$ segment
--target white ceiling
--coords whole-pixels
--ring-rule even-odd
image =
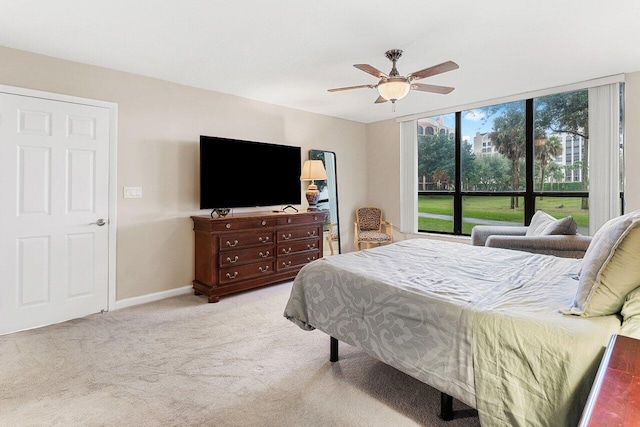
[[[237,0],[229,1],[179,0],[0,0],[0,45],[157,78],[293,108],[366,123],[537,90],[640,69],[640,0],[597,1],[593,0],[467,0],[445,1],[412,0],[400,1],[356,0]],[[460,65],[460,69],[420,81],[424,83],[455,86],[457,90],[447,95],[413,92],[398,102],[394,113],[390,103],[374,104],[378,92],[370,88],[329,94],[328,88],[377,83],[376,78],[353,67],[357,63],[367,63],[388,74],[392,65],[383,54],[391,48],[405,51],[397,66],[401,76],[451,59]]]

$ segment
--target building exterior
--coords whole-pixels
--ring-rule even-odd
[[[582,178],[582,171],[581,164],[584,154],[584,147],[585,141],[584,137],[567,133],[553,133],[547,136],[558,138],[562,146],[562,154],[555,158],[554,162],[563,168],[564,174],[564,182],[581,182]],[[490,133],[484,133],[476,132],[473,141],[473,150],[476,156],[499,154],[496,148],[491,142]]]
[[[497,154],[498,152],[496,148],[492,143],[489,133],[484,133],[476,132],[476,133],[473,139],[473,150],[476,155],[488,155]]]
[[[434,117],[431,117],[419,119],[417,122],[417,130],[418,136],[435,135],[446,135],[452,139],[455,137],[455,129],[445,125],[444,120],[442,116],[438,116]]]
[[[579,164],[583,161],[585,139],[581,136],[565,133],[555,133],[550,135],[559,139],[563,148],[562,155],[555,159],[556,163],[564,167],[565,178],[565,182],[580,182],[582,177],[582,169]]]

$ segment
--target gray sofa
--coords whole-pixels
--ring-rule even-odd
[[[583,258],[584,255],[591,241],[591,237],[579,234],[569,235],[558,235],[526,236],[529,227],[523,226],[493,226],[477,225],[472,229],[471,240],[472,245],[518,250],[567,258]]]

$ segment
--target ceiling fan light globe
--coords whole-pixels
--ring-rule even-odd
[[[404,98],[408,94],[410,90],[410,84],[406,79],[402,78],[391,78],[384,82],[380,83],[377,87],[378,91],[381,96],[387,100],[394,101]]]

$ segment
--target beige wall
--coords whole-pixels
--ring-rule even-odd
[[[366,204],[383,208],[386,220],[393,223],[394,228],[394,235],[398,233],[400,213],[400,176],[399,172],[400,164],[400,129],[395,119],[367,124],[367,151],[366,155],[368,174],[368,187]],[[355,211],[352,218],[355,220]]]
[[[194,274],[193,230],[190,216],[209,213],[198,209],[198,146],[200,134],[246,139],[301,146],[305,159],[310,148],[328,150],[336,152],[340,217],[346,219],[342,228],[343,244],[348,250],[352,245],[352,226],[349,220],[356,207],[365,201],[363,189],[367,189],[365,151],[366,125],[304,112],[131,74],[0,47],[0,84],[118,103],[118,206],[116,299],[120,300],[190,285]],[[142,186],[144,195],[143,199],[122,199],[123,186]]]

